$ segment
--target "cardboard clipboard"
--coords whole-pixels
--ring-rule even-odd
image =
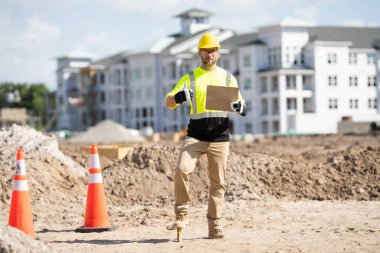
[[[206,97],[206,106],[205,104],[206,109],[210,110],[231,111],[230,103],[234,101],[238,100],[238,98],[239,88],[237,87],[215,86],[209,85],[207,86]]]

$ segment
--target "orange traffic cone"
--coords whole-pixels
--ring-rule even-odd
[[[84,233],[95,232],[112,231],[117,227],[111,225],[109,221],[105,195],[104,190],[102,176],[100,166],[99,158],[96,145],[92,144],[91,146],[90,169],[89,168],[88,186],[87,199],[85,217],[84,225],[74,231]]]
[[[24,159],[24,154],[22,149],[18,149],[17,152],[16,170],[15,175],[13,180],[13,184],[11,202],[9,218],[9,225],[13,227],[17,228],[33,238],[35,237],[32,214],[29,196],[28,185],[26,175],[26,171]]]

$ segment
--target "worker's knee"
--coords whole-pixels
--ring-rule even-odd
[[[187,174],[191,173],[194,170],[195,166],[195,162],[191,161],[193,160],[185,159],[179,159],[176,169],[176,171]]]

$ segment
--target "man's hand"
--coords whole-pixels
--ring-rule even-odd
[[[246,105],[242,103],[243,102],[236,100],[238,101],[234,101],[230,103],[231,107],[232,111],[233,111],[243,116],[246,116],[247,112],[247,110]]]
[[[185,89],[180,91],[176,94],[175,95],[175,101],[177,104],[181,104],[186,101],[191,101],[193,97],[193,91],[190,89]]]

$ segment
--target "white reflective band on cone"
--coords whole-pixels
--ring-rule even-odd
[[[95,174],[89,174],[88,184],[89,183],[103,183],[102,177],[101,173],[97,173]]]
[[[100,168],[100,165],[99,158],[98,154],[91,154],[90,159],[90,168]]]
[[[15,191],[28,191],[28,185],[27,180],[14,180],[13,183],[13,188],[11,188]]]
[[[17,160],[16,163],[16,174],[19,175],[26,175],[26,170],[25,161],[23,160]]]

